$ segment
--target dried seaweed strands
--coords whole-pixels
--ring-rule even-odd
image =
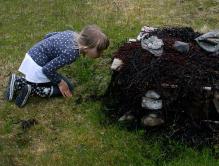
[[[194,39],[201,35],[202,34],[198,32],[194,32],[194,30],[192,28],[188,27],[167,27],[163,28],[160,28],[156,30],[155,31],[150,33],[150,35],[154,35],[159,36],[157,37],[163,39],[170,38],[174,38],[175,40],[179,40],[181,41],[191,43],[189,42],[194,42]]]
[[[194,71],[199,72],[199,70],[203,71],[205,73],[200,65],[192,64],[192,62],[188,61],[188,59],[189,58],[180,56],[181,55],[174,56],[174,54],[166,54],[156,61],[156,63],[149,63],[149,61],[147,61],[147,63],[142,60],[145,57],[152,57],[149,55],[142,55],[140,51],[138,50],[132,50],[133,54],[129,51],[129,55],[133,55],[128,58],[126,58],[130,60],[125,64],[124,65],[123,69],[120,73],[120,75],[126,75],[127,73],[128,78],[131,78],[131,76],[135,77],[134,80],[138,80],[138,82],[145,82],[143,81],[149,82],[146,80],[151,80],[147,77],[151,77],[152,74],[156,75],[158,72],[159,76],[155,76],[161,79],[166,78],[164,77],[169,78],[169,81],[164,79],[163,82],[168,83],[175,83],[171,81],[174,80],[178,80],[173,78],[175,78],[179,77],[184,73],[188,75],[189,72],[195,73],[196,72]],[[147,58],[150,59],[154,59],[152,58]],[[193,76],[190,73],[191,77]],[[140,54],[139,56],[136,54]]]
[[[161,58],[162,59],[169,61],[169,63],[158,64],[162,67],[159,68],[165,69],[165,65],[172,66],[173,66],[170,62],[172,59],[173,63],[178,63],[185,64],[187,60],[191,62],[190,57],[195,60],[193,60],[194,65],[198,65],[205,69],[206,71],[206,67],[200,65],[202,64],[208,65],[207,67],[211,66],[207,63],[205,58],[205,61],[202,63],[200,63],[200,57],[205,57],[207,56],[203,56],[203,51],[200,51],[199,47],[195,46],[196,50],[197,51],[195,55],[191,50],[190,56],[188,58],[186,55],[182,55],[172,48],[172,44],[168,44],[170,43],[166,42],[164,48],[166,48],[165,52],[164,53]],[[130,51],[127,47],[130,47],[133,52],[133,48],[137,50],[138,49],[140,49],[139,52],[143,52],[141,51],[143,50],[139,48],[139,44],[137,43],[131,43],[122,47],[123,52],[121,54],[120,50],[116,53],[114,57],[118,57],[122,59],[124,59],[129,55],[127,54],[131,55]],[[138,71],[139,71],[143,68],[141,64],[143,62],[148,63],[148,61],[144,61],[142,60],[143,58],[139,60],[138,64],[136,64],[137,58],[135,60],[131,60],[128,58],[125,59],[127,60],[128,59],[132,64],[132,68]],[[178,36],[176,35],[178,34],[176,30],[165,29],[159,32],[159,33],[167,31],[173,36]],[[196,37],[198,35],[194,35],[194,32],[190,29],[182,28],[181,31],[185,31],[185,29],[188,35],[188,29],[191,37],[192,35],[192,38]],[[151,55],[151,54],[146,52],[145,54],[142,53],[142,57],[149,59],[149,58]],[[211,65],[212,66],[216,67],[214,69],[217,67],[217,69],[219,65],[215,65],[215,61],[212,61]],[[129,66],[131,64],[126,64],[125,62],[125,66]],[[198,70],[201,68],[197,68],[193,70]],[[133,54],[131,57],[135,57]],[[163,72],[164,75],[167,72]],[[170,40],[168,39],[166,39],[166,41]],[[124,50],[129,50],[125,52]],[[126,67],[124,67],[125,69],[123,70],[126,70]],[[173,33],[174,31],[176,34],[175,34]],[[185,67],[189,67],[188,65]],[[125,47],[126,49],[123,48]],[[195,58],[193,57],[196,56]],[[193,36],[192,34],[193,32]],[[198,55],[197,53],[198,51]]]
[[[164,104],[164,106],[161,112],[165,120],[165,130],[160,130],[165,135],[180,139],[184,142],[195,145],[204,144],[210,144],[214,141],[218,142],[219,138],[216,138],[218,131],[215,131],[219,126],[208,122],[203,123],[201,120],[205,120],[212,117],[218,117],[216,116],[209,116],[208,110],[209,104],[213,96],[212,94],[219,79],[219,57],[204,51],[194,42],[194,39],[201,34],[195,32],[190,28],[163,28],[149,34],[152,35],[156,35],[164,41],[164,51],[161,57],[157,58],[155,57],[149,52],[141,48],[140,42],[124,43],[114,54],[114,58],[120,58],[124,63],[120,71],[114,72],[108,91],[108,95],[115,101],[117,109],[111,112],[111,117],[117,119],[126,112],[132,112],[137,120],[135,123],[139,123],[141,118],[146,115],[149,111],[141,107],[141,100],[147,91],[152,89],[160,94]],[[177,51],[173,46],[173,45],[176,40],[187,42],[189,41],[190,51],[184,54]],[[212,91],[210,93],[203,89],[205,86],[210,87]]]

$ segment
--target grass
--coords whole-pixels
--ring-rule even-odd
[[[104,0],[100,1],[96,0],[39,0],[0,0],[1,7],[0,14],[0,90],[1,94],[0,99],[0,165],[150,165],[183,166],[187,165],[192,166],[211,166],[219,165],[219,161],[212,156],[211,150],[207,148],[201,151],[197,151],[178,143],[170,141],[166,142],[161,138],[153,136],[145,136],[144,130],[128,131],[117,124],[105,124],[100,102],[89,100],[90,96],[103,94],[110,80],[110,72],[109,67],[112,53],[115,51],[120,43],[128,38],[136,37],[143,25],[147,25],[156,27],[167,26],[190,26],[198,31],[205,32],[219,27],[219,3],[215,0],[196,0],[190,1],[176,0],[155,1],[145,0]],[[110,38],[111,42],[110,48],[106,51],[103,57],[94,61],[82,56],[77,62],[59,71],[66,75],[74,78],[76,87],[73,99],[65,100],[61,98],[51,99],[43,99],[35,98],[31,99],[26,107],[22,109],[17,108],[13,102],[6,102],[3,98],[3,93],[5,89],[8,76],[13,72],[17,71],[26,51],[36,42],[40,40],[46,33],[53,31],[61,31],[67,29],[73,29],[78,31],[87,24],[98,24]],[[24,132],[16,122],[22,119],[28,119],[33,117],[40,123]]]

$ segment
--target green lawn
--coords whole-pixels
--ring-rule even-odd
[[[210,149],[204,149],[201,151],[197,151],[176,142],[170,142],[164,143],[162,138],[145,136],[144,130],[128,131],[117,123],[111,124],[104,123],[105,118],[102,112],[100,101],[91,100],[90,96],[103,94],[110,80],[110,62],[112,53],[118,48],[119,44],[127,39],[136,37],[142,26],[147,25],[156,27],[167,26],[190,26],[198,31],[205,32],[219,27],[219,4],[218,0],[167,0],[160,1],[146,0],[30,0],[0,0],[0,94],[0,165],[56,165],[60,166],[73,165],[137,165],[151,166],[155,165],[182,166],[214,166],[219,165],[219,161],[213,157]],[[68,29],[73,29],[79,32],[82,27],[89,24],[98,24],[110,38],[111,43],[110,47],[105,53],[103,57],[94,61],[83,57],[73,64],[59,71],[66,75],[74,78],[76,86],[74,98],[67,100],[61,98],[51,99],[32,98],[26,107],[22,109],[17,108],[13,102],[6,102],[3,97],[3,93],[5,89],[8,77],[12,72],[16,72],[26,52],[34,43],[38,41],[47,33],[53,31],[60,31]],[[24,133],[20,126],[16,122],[22,119],[28,119],[35,118],[39,123]]]

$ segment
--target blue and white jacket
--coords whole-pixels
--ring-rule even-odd
[[[48,78],[53,84],[57,84],[61,81],[61,77],[60,76],[57,72],[58,69],[66,65],[68,65],[75,61],[79,56],[80,54],[79,50],[79,46],[77,42],[77,33],[72,31],[66,30],[68,31],[58,32],[53,32],[49,33],[45,36],[43,40],[37,43],[27,52],[31,57],[38,65],[42,67],[42,71]]]

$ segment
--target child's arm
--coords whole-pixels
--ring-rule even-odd
[[[56,85],[60,83],[61,82],[61,78],[57,72],[56,71],[60,68],[66,65],[68,65],[75,61],[76,59],[79,55],[79,50],[74,50],[74,52],[72,53],[67,52],[63,51],[63,54],[62,54],[58,57],[52,60],[44,66],[43,66],[42,70],[45,75],[49,78],[52,83]]]

